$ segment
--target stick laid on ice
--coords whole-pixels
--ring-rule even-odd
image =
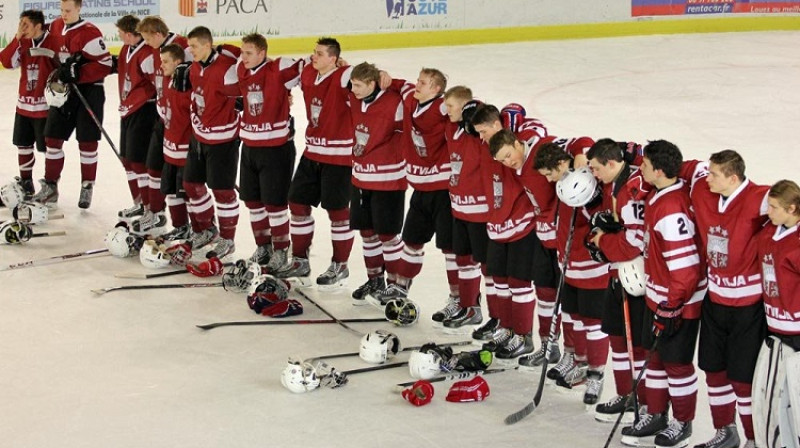
[[[57,256],[47,258],[27,261],[4,266],[0,266],[0,271],[12,270],[47,265],[94,255],[108,255],[108,249],[102,248],[104,249],[97,249],[81,252]]]
[[[215,283],[186,283],[172,284],[150,285],[129,285],[96,289],[90,291],[97,295],[102,295],[108,292],[116,291],[133,290],[162,289],[178,289],[182,288],[185,289],[198,288],[219,287],[223,286],[221,282]]]

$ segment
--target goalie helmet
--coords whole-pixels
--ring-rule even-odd
[[[392,299],[385,306],[384,311],[386,319],[396,325],[401,326],[408,326],[412,325],[418,321],[420,312],[419,308],[415,302],[407,299]]]
[[[116,227],[107,233],[104,240],[107,249],[108,249],[112,256],[123,258],[134,255],[141,246],[142,240],[131,234],[123,227]]]
[[[169,266],[171,257],[166,252],[166,248],[163,244],[159,246],[154,240],[146,240],[140,250],[139,256],[141,264],[145,267],[153,269],[160,269]]]
[[[281,384],[290,391],[298,394],[303,393],[317,389],[320,385],[320,380],[317,375],[316,368],[310,363],[300,360],[294,360],[290,359],[287,364],[281,375]]]
[[[32,202],[21,202],[12,209],[12,214],[15,219],[28,224],[43,224],[47,222],[49,218],[49,210],[45,205]]]
[[[571,207],[581,207],[586,205],[599,196],[600,191],[597,181],[588,168],[585,167],[580,169],[568,172],[563,178],[556,183],[556,192],[558,197],[561,202]]]
[[[631,260],[617,263],[618,274],[621,285],[629,295],[639,297],[644,296],[646,291],[646,287],[644,259],[641,255]]]
[[[223,288],[227,291],[238,293],[246,292],[250,292],[253,288],[259,284],[261,275],[261,268],[257,263],[247,260],[241,259],[234,262],[236,263],[223,273],[222,278]]]
[[[382,330],[377,330],[364,335],[361,340],[359,352],[359,357],[366,362],[374,364],[382,364],[402,350],[399,337],[392,333]]]
[[[55,69],[48,77],[44,92],[45,100],[49,107],[61,107],[66,103],[70,92],[70,85],[59,82]]]
[[[0,235],[2,235],[4,242],[8,244],[19,244],[30,240],[32,236],[31,229],[26,224],[14,220],[10,221],[4,222],[0,225]]]
[[[0,187],[0,198],[5,205],[10,209],[12,209],[20,203],[24,201],[25,194],[20,184],[16,181],[12,181],[7,184]]]

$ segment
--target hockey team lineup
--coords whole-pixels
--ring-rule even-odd
[[[210,29],[200,25],[179,36],[159,16],[124,16],[115,22],[123,47],[113,56],[91,19],[81,17],[81,0],[62,0],[60,17],[47,24],[41,10],[23,11],[17,33],[0,54],[3,67],[18,70],[18,99],[9,135],[16,150],[3,156],[18,172],[0,187],[3,257],[0,275],[12,280],[40,269],[114,262],[114,275],[83,292],[96,300],[151,294],[188,298],[195,289],[247,306],[258,318],[200,316],[191,329],[208,337],[260,327],[271,334],[302,329],[310,335],[349,333],[355,350],[291,357],[270,380],[292,394],[319,394],[318,389],[341,389],[360,378],[407,370],[412,379],[385,388],[408,406],[495,400],[494,382],[514,381],[524,397],[502,408],[505,425],[532,425],[559,391],[593,418],[608,445],[702,448],[800,447],[800,355],[799,249],[800,187],[789,178],[767,184],[747,174],[754,155],[724,145],[689,155],[668,135],[632,141],[596,135],[555,135],[546,117],[522,101],[497,104],[428,63],[401,72],[345,56],[336,37],[319,37],[309,57],[273,56],[263,35],[252,33],[237,41],[215,42]],[[103,191],[97,178],[99,151],[108,169],[125,178],[125,193],[100,198],[104,207],[115,206],[116,222],[89,250],[65,244],[74,232],[58,225],[88,216]],[[438,305],[423,300],[432,270],[448,295]],[[328,298],[345,294],[354,308],[344,318]],[[325,270],[314,273],[312,241],[318,253],[331,254]],[[24,248],[49,247],[47,255],[26,258]],[[76,174],[80,180],[76,196],[62,190]],[[594,87],[565,81],[560,88],[590,91]],[[245,239],[256,249],[251,255],[240,252]],[[695,423],[700,413],[710,416],[710,425]],[[350,254],[359,240],[362,260]],[[417,329],[424,324],[433,328],[431,335]]]

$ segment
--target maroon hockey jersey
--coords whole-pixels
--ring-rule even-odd
[[[303,66],[303,60],[298,61],[290,58],[278,58],[274,60],[268,60],[253,69],[247,69],[241,61],[237,66],[237,73],[239,90],[244,102],[244,108],[241,120],[240,137],[244,143],[250,147],[274,147],[281,146],[290,139],[290,116],[289,93],[292,87],[296,86],[300,80],[300,71]]]
[[[162,67],[160,50],[167,45],[174,44],[181,46],[184,50],[184,62],[193,62],[193,57],[188,48],[188,42],[186,38],[177,34],[170,32],[163,43],[159,48],[155,48],[149,47],[153,55],[154,70],[152,83],[154,84],[156,92],[157,109],[160,117],[164,120],[165,114],[165,101],[163,97],[163,89],[170,83],[170,78],[165,78]]]
[[[217,144],[232,141],[237,137],[240,117],[235,108],[235,99],[227,94],[236,88],[237,81],[236,68],[236,60],[223,54],[213,51],[206,62],[194,61],[190,69],[190,80],[192,88],[191,121],[195,138],[200,142],[208,144]]]
[[[630,165],[625,165],[617,178],[614,182],[604,185],[603,192],[603,209],[612,212],[624,229],[617,233],[606,233],[599,240],[599,247],[603,253],[611,262],[611,275],[616,275],[616,262],[631,260],[642,254],[644,246],[644,220],[645,200],[653,186],[645,182],[639,169]]]
[[[156,91],[153,81],[155,71],[154,56],[151,48],[142,40],[135,46],[123,45],[118,58],[118,89],[120,102],[119,107],[120,116],[124,117],[140,108],[147,102],[155,101]]]
[[[756,236],[766,222],[767,203],[766,199],[769,187],[756,185],[747,180],[725,201],[719,194],[711,193],[707,181],[703,180],[695,183],[691,193],[691,197],[698,226],[698,230],[707,259],[708,269],[708,291],[712,302],[730,306],[748,306],[760,302],[762,293],[760,270],[757,257]]]
[[[354,128],[352,124],[348,102],[349,92],[348,86],[352,70],[351,66],[339,67],[324,75],[320,74],[311,64],[307,64],[301,71],[301,87],[303,92],[308,124],[306,130],[306,148],[304,154],[308,159],[323,163],[344,166],[351,166],[354,141]]]
[[[769,223],[760,233],[757,239],[758,255],[762,275],[763,295],[767,324],[771,332],[789,335],[800,335],[800,295],[796,292],[800,291],[800,242],[797,225],[789,229],[781,228]]]
[[[82,19],[68,26],[64,22],[60,16],[50,24],[50,32],[60,40],[59,60],[64,63],[70,56],[80,52],[86,62],[80,68],[78,84],[96,83],[101,84],[104,78],[111,73],[112,59],[100,31],[95,25]]]
[[[489,219],[487,223],[487,234],[494,241],[504,243],[516,241],[523,238],[534,230],[534,208],[515,172],[498,162],[493,162],[489,168],[492,184]]]
[[[402,90],[404,98],[404,152],[408,182],[415,190],[426,191],[447,190],[451,173],[449,153],[446,146],[445,129],[449,119],[441,96],[422,104],[413,98],[414,84],[405,84]]]
[[[47,30],[39,40],[25,39],[18,41],[15,37],[0,53],[0,62],[7,69],[21,68],[16,111],[20,115],[32,118],[46,118],[49,108],[44,97],[44,91],[49,74],[55,69],[56,64],[53,58],[45,56],[30,56],[30,48],[37,48],[48,49],[57,54],[60,48],[57,38]]]
[[[389,191],[406,189],[405,163],[402,150],[402,141],[403,109],[401,96],[396,91],[382,90],[372,102],[366,103],[358,99],[351,92],[349,101],[355,133],[355,144],[353,148],[353,161],[352,182],[356,187],[369,190]]]
[[[449,191],[453,216],[462,220],[470,222],[488,222],[490,213],[489,202],[489,194],[492,190],[491,179],[494,162],[489,152],[487,145],[478,138],[467,133],[457,123],[447,123],[446,130],[447,146],[450,156],[450,170]]]
[[[171,87],[171,77],[162,77],[164,84],[162,91],[163,102],[164,106],[163,111],[164,134],[163,147],[164,160],[173,165],[185,166],[192,129],[190,124],[191,92],[180,92]]]
[[[699,318],[701,304],[707,289],[705,258],[700,256],[700,242],[691,208],[688,190],[683,180],[679,179],[675,184],[661,190],[653,189],[646,199],[644,222],[644,249],[646,280],[646,296],[648,307],[655,312],[659,303],[666,302],[671,307],[684,306],[682,317],[689,319]]]

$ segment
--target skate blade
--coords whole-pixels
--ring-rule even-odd
[[[354,306],[359,306],[372,305],[364,298],[360,299],[356,299],[351,297],[351,304]]]
[[[607,414],[599,413],[595,411],[594,419],[599,422],[604,423],[615,423],[617,418],[618,418],[618,414]],[[634,422],[634,413],[631,411],[625,413],[620,421],[621,424],[629,425]]]
[[[542,364],[536,365],[531,365],[531,366],[519,364],[519,368],[521,371],[530,372],[534,372],[539,373],[541,372]]]
[[[307,275],[306,277],[290,277],[282,279],[290,283],[294,287],[310,287],[314,285],[311,280]]]
[[[450,335],[464,335],[471,334],[473,330],[472,326],[465,325],[460,327],[454,328],[446,327],[442,325],[441,329],[443,333]]]
[[[329,292],[348,287],[347,286],[347,280],[345,279],[331,285],[327,285],[317,284],[317,286],[318,290],[323,291]]]
[[[654,441],[655,435],[643,437],[625,436],[623,435],[620,440],[623,445],[637,447],[654,447],[656,446]]]
[[[368,295],[364,298],[367,303],[380,310],[383,311],[385,310],[385,306],[377,299],[371,296],[372,295]]]
[[[443,327],[443,322],[431,321],[432,323],[432,327],[436,329],[442,329]]]

